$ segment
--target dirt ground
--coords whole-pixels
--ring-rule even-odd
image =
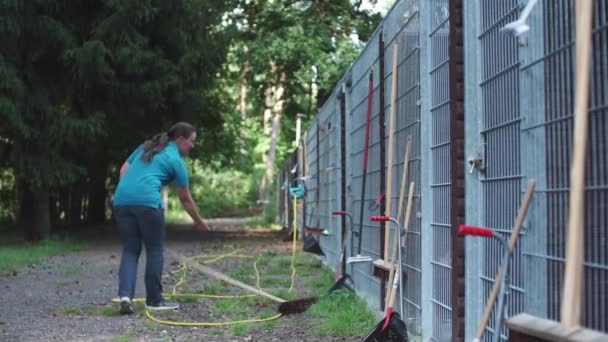
[[[115,297],[117,289],[117,275],[120,259],[120,244],[112,227],[107,227],[104,234],[91,235],[87,250],[52,257],[42,264],[30,266],[0,277],[0,341],[359,341],[361,336],[344,337],[316,336],[314,328],[321,322],[305,314],[287,315],[271,322],[254,323],[238,328],[234,326],[206,327],[187,327],[158,324],[148,319],[140,306],[135,315],[123,316],[117,314],[118,306],[109,302]],[[205,254],[225,254],[237,250],[240,255],[273,255],[285,258],[291,253],[291,242],[281,242],[284,233],[279,231],[258,231],[246,230],[242,219],[227,220],[218,219],[211,222],[217,229],[212,233],[202,234],[193,230],[191,226],[168,226],[166,248],[186,256]],[[241,312],[241,317],[230,312],[218,315],[209,309],[212,299],[205,298],[195,302],[182,303],[179,311],[158,317],[169,320],[203,322],[220,322],[238,319],[248,319],[252,311]],[[170,292],[183,273],[177,271],[182,264],[165,254],[165,274],[163,278],[164,292]],[[238,276],[238,269],[248,267],[254,262],[252,258],[226,258],[208,266]],[[193,271],[188,274],[185,287],[178,288],[178,292],[189,293],[218,282]],[[277,305],[258,297],[251,299],[243,299],[243,303],[252,306],[258,317],[268,317],[275,312]],[[136,298],[145,295],[143,277],[146,252],[142,252],[138,272]],[[304,278],[312,279],[317,275],[309,273],[305,275],[298,275],[295,291],[298,297],[306,294],[301,285]],[[229,286],[218,291],[223,293],[246,294],[242,290]],[[251,283],[251,275],[243,275],[243,280]],[[266,286],[272,287],[272,281],[266,281]],[[289,272],[288,264],[285,273]]]

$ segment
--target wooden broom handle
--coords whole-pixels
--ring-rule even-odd
[[[391,265],[389,275],[389,279],[388,284],[390,285],[393,281],[393,277],[396,271],[396,266],[395,261],[398,247],[401,248],[398,242],[400,238],[396,230],[395,235],[393,242],[392,254],[391,259]],[[406,211],[405,224],[409,226],[409,224],[411,213],[411,209],[413,200],[413,196],[415,187],[415,183],[411,181],[410,185],[408,199],[407,207]],[[390,297],[386,303],[386,308],[393,305],[389,305],[390,301]],[[407,235],[407,228],[404,229]],[[401,269],[401,264],[399,264],[399,269]],[[397,229],[401,229],[398,226]]]
[[[215,270],[207,266],[197,263],[193,263],[188,265],[189,266],[204,274],[226,282],[230,284],[246,290],[259,295],[263,296],[272,300],[279,303],[285,303],[286,300],[279,298],[247,284],[241,282]],[[174,251],[167,249],[167,254],[171,255],[175,259],[185,262],[186,258],[182,255]]]
[[[387,314],[389,306],[391,308],[392,308],[395,300],[398,283],[397,284],[399,275],[397,274],[393,280],[392,279],[391,283],[395,283],[391,285],[390,292],[387,303],[387,307],[385,311],[385,315]],[[396,264],[392,264],[391,269],[392,269],[396,268]]]
[[[583,262],[585,195],[584,197],[585,166],[588,121],[589,64],[591,45],[593,0],[577,0],[575,9],[576,21],[576,75],[574,132],[569,204],[568,229],[566,245],[566,256],[564,282],[564,290],[561,311],[561,322],[567,329],[579,325],[581,314],[581,302]]]
[[[515,245],[522,227],[535,187],[535,180],[529,180],[527,184],[527,188],[522,201],[521,205],[511,232],[509,243],[509,250],[510,254],[514,251]],[[488,298],[481,321],[479,323],[475,336],[476,339],[480,339],[484,332],[498,294],[499,286],[502,276],[501,266],[499,264],[490,296]]]
[[[392,171],[394,143],[394,125],[396,113],[397,80],[397,68],[398,46],[395,42],[393,52],[392,76],[391,91],[391,102],[389,124],[388,158],[388,168],[386,180],[386,203],[385,216],[391,216],[391,206],[392,184]],[[384,260],[388,261],[388,252],[390,228],[390,221],[385,221],[385,227]]]
[[[407,140],[405,153],[404,160],[404,167],[402,175],[400,193],[398,210],[397,217],[398,222],[400,220],[403,208],[405,191],[407,178],[408,174],[410,154],[411,154],[411,137],[408,135]]]
[[[410,136],[407,136],[407,143],[405,146],[405,155],[403,158],[403,174],[401,177],[401,189],[399,193],[399,207],[397,210],[397,223],[401,218],[401,213],[403,210],[403,198],[405,195],[405,183],[407,180],[407,174],[409,167],[410,154],[410,150],[412,146],[412,140]],[[391,259],[393,264],[395,263],[395,254],[397,250],[397,239],[399,239],[397,232],[395,234],[393,245],[393,250]],[[393,281],[393,277],[395,273],[394,267],[391,267],[389,272],[388,283],[389,287]],[[387,296],[385,308],[389,308],[388,307],[389,298]],[[408,208],[409,206],[409,199],[408,201]]]

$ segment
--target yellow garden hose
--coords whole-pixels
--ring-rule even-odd
[[[212,255],[198,255],[184,258],[182,267],[175,272],[182,272],[178,282],[174,285],[170,294],[164,294],[168,298],[175,298],[184,297],[224,299],[233,298],[243,298],[260,296],[258,294],[238,295],[221,295],[199,294],[180,294],[176,293],[178,287],[186,281],[186,276],[188,272],[188,261],[209,258],[201,263],[208,264],[230,257],[250,259],[257,258],[254,256],[237,254],[240,250],[237,249],[229,253]],[[160,324],[176,326],[223,326],[262,322],[276,320],[283,315],[279,313],[267,318],[243,320],[226,322],[183,322],[163,320],[155,317],[146,308],[145,314],[148,319]],[[290,269],[291,267],[291,284],[288,292],[292,292],[295,285],[295,277],[296,273],[295,262],[295,254],[297,243],[297,217],[296,198],[294,195],[293,200],[294,211],[292,251]],[[258,257],[252,265],[254,269],[256,277],[256,288],[260,290],[260,275],[257,266],[259,259]],[[144,302],[145,298],[134,298],[133,302]],[[119,298],[113,298],[111,302],[118,303]]]

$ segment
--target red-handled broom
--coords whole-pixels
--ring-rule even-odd
[[[401,272],[401,257],[399,258],[398,267],[393,254],[390,266],[391,270],[395,270],[391,288],[387,303],[387,307],[384,319],[378,323],[374,329],[362,340],[364,342],[383,341],[408,341],[408,337],[406,325],[401,319],[399,313],[393,311],[393,307],[396,295],[397,287],[402,285],[400,281]],[[394,237],[395,241],[395,245],[399,245],[399,252],[401,247],[397,242],[401,240],[401,228],[398,222],[393,218],[386,216],[372,216],[370,220],[378,222],[385,222],[389,221],[393,222],[396,226],[397,233]],[[397,268],[399,272],[395,272]],[[401,305],[401,311],[403,310]]]

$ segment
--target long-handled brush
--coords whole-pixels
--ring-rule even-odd
[[[278,310],[281,314],[286,315],[290,314],[301,313],[305,311],[319,299],[316,297],[312,297],[293,300],[289,301],[272,295],[262,290],[249,285],[232,278],[209,267],[198,263],[193,263],[188,266],[204,274],[223,281],[230,284],[251,292],[265,297],[279,303]],[[184,256],[176,252],[169,250],[166,251],[174,258],[178,260],[185,260]]]
[[[506,309],[506,293],[508,292],[509,270],[510,249],[507,240],[501,235],[490,228],[469,226],[465,225],[460,225],[459,230],[459,235],[465,235],[487,237],[492,237],[498,240],[503,250],[501,269],[502,278],[498,280],[499,284],[498,291],[498,301],[495,315],[494,332],[492,340],[494,342],[498,342],[500,339],[502,325]]]
[[[361,255],[362,237],[365,196],[365,188],[367,172],[368,156],[368,150],[370,134],[371,117],[373,94],[373,67],[369,73],[368,96],[368,103],[366,117],[366,126],[364,147],[363,168],[360,209],[359,222],[357,255],[348,258],[347,263],[356,263],[371,262],[373,258]]]
[[[400,290],[400,312],[403,312],[403,305],[402,283],[400,275],[402,274],[401,266],[402,264],[400,247],[401,233],[401,228],[397,220],[387,216],[372,216],[371,221],[390,222],[396,224],[396,230],[394,238],[393,251],[390,267],[392,274],[395,269],[393,280],[388,283],[393,285],[389,291],[389,295],[386,305],[385,318],[377,324],[373,330],[362,340],[363,342],[390,341],[408,341],[408,335],[406,326],[399,314],[393,311],[393,307],[396,295],[397,286]],[[395,248],[399,248],[399,258],[398,265],[395,259]]]

